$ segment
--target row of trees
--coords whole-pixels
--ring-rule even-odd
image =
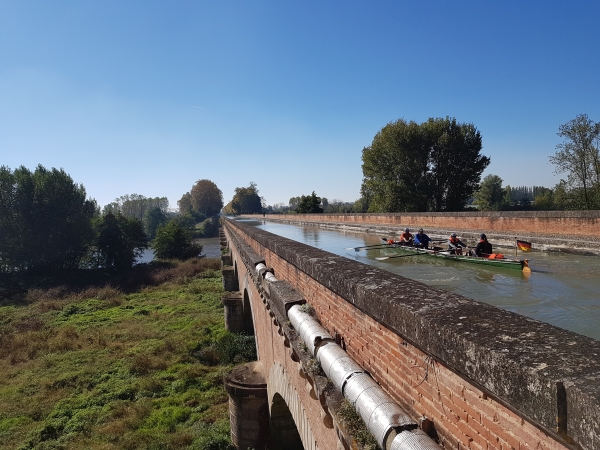
[[[193,243],[193,230],[183,217],[168,217],[166,198],[149,199],[140,195],[124,196],[112,203],[101,212],[95,201],[87,198],[84,186],[75,182],[63,169],[47,169],[40,165],[33,172],[22,166],[14,171],[4,166],[0,167],[0,273],[25,272],[53,272],[81,268],[101,268],[121,271],[130,267],[147,247],[152,237],[155,254],[158,258],[185,258],[200,254],[201,246]],[[152,234],[146,232],[150,227]]]
[[[169,200],[165,197],[160,197],[150,198],[137,194],[123,195],[103,207],[103,214],[119,214],[129,218],[135,218],[142,222],[146,233],[150,239],[154,239],[158,227],[166,224],[169,219]]]
[[[102,216],[95,201],[87,198],[84,186],[76,183],[63,169],[47,169],[39,164],[33,172],[22,166],[13,171],[4,166],[0,168],[0,272],[6,273],[28,271],[40,272],[65,270],[83,267],[99,267],[120,269],[131,266],[139,255],[147,246],[147,239],[140,220],[109,212]]]

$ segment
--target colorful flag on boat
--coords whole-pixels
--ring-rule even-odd
[[[517,246],[519,250],[527,252],[532,250],[532,245],[530,242],[519,240],[517,240]]]

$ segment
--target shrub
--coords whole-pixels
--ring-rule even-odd
[[[167,225],[158,228],[153,245],[153,249],[156,257],[160,259],[187,259],[198,255],[202,251],[202,246],[192,243],[190,231],[182,226],[176,221],[172,220]]]

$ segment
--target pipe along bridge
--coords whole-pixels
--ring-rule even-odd
[[[225,319],[228,330],[255,334],[258,361],[235,368],[224,381],[230,398],[230,414],[233,442],[238,449],[361,449],[375,442],[383,449],[600,449],[600,342],[596,340],[453,294],[275,235],[237,221],[225,219],[221,234]]]

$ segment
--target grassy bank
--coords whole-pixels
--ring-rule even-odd
[[[215,259],[172,263],[151,264],[137,269],[124,277],[107,279],[105,274],[91,274],[86,282],[77,276],[65,284],[29,283],[29,287],[0,302],[0,440],[3,449],[192,449],[214,450],[230,448],[227,396],[222,385],[222,376],[234,363],[253,358],[254,344],[250,338],[230,334],[224,330],[219,262]]]

